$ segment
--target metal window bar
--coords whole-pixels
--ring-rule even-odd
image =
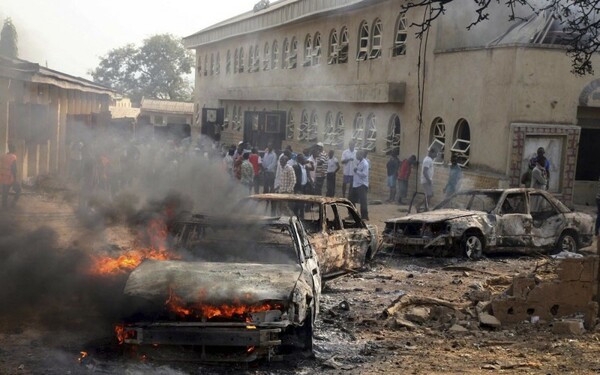
[[[337,64],[338,60],[338,53],[339,49],[338,42],[338,37],[336,32],[334,29],[331,34],[329,44],[329,55],[328,64]]]
[[[364,22],[361,26],[360,33],[359,48],[357,56],[357,61],[365,60],[368,58],[369,50],[369,32],[368,25]]]
[[[286,137],[288,140],[292,140],[294,137],[294,129],[295,129],[293,112],[290,111],[288,115],[288,122],[286,125]]]
[[[291,45],[291,51],[289,57],[288,69],[295,69],[297,65],[297,48],[298,50],[297,40],[293,40],[292,44]]]
[[[254,72],[258,72],[260,69],[260,58],[258,45],[255,46],[254,59],[254,65],[253,70]]]
[[[320,64],[321,56],[321,37],[318,33],[315,37],[313,44],[312,57],[312,65],[318,65]]]
[[[382,30],[381,22],[377,22],[374,26],[372,32],[372,38],[370,51],[369,58],[374,59],[379,58],[381,55]]]
[[[302,114],[301,123],[299,129],[298,140],[304,141],[308,138],[308,134],[309,122],[308,115],[305,113]]]
[[[349,37],[348,32],[346,28],[345,27],[341,33],[340,41],[341,39],[340,46],[338,56],[338,64],[347,63],[348,59],[349,45]]]
[[[406,22],[406,18],[403,16],[401,16],[398,21],[398,27],[396,31],[396,35],[394,43],[393,52],[393,56],[404,55],[406,52],[407,29]]]
[[[305,41],[304,49],[304,57],[303,66],[310,66],[312,62],[312,40],[310,36],[311,35],[308,35]]]
[[[278,55],[279,51],[278,50],[278,46],[277,41],[274,41],[272,46],[271,53],[272,54],[271,61],[271,70],[273,70],[277,69],[278,63]]]
[[[470,158],[470,140],[465,139],[457,138],[454,143],[450,151],[454,153],[458,158],[458,163],[461,167],[465,167],[468,165]]]
[[[286,38],[283,43],[282,50],[283,51],[282,58],[282,69],[286,69],[289,67],[289,63],[290,45]]]
[[[268,41],[265,45],[264,49],[263,68],[264,71],[268,71],[270,68],[271,63],[270,60],[271,55],[270,54],[269,46]]]

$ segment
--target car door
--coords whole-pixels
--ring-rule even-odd
[[[567,224],[564,216],[550,201],[543,192],[539,191],[529,191],[530,210],[533,221],[532,234],[533,245],[537,247],[549,247],[554,246],[558,240],[558,238],[562,231],[562,228]]]
[[[530,247],[532,244],[532,218],[528,211],[527,196],[525,192],[515,192],[506,194],[500,201],[497,210],[497,241],[499,247]]]
[[[305,230],[301,222],[295,217],[291,218],[291,219],[295,234],[302,252],[300,258],[303,259],[304,267],[303,265],[304,271],[308,273],[313,283],[313,296],[315,300],[315,317],[318,313],[321,288],[321,274],[318,255],[314,250],[309,240]]]
[[[345,269],[356,269],[361,267],[364,265],[368,249],[371,242],[371,234],[364,223],[360,218],[354,207],[346,204],[338,203],[336,205],[338,214],[341,219],[344,232],[348,242],[344,255],[345,259]]]
[[[321,239],[322,243],[319,247],[321,251],[319,255],[321,266],[321,271],[324,277],[332,276],[341,272],[345,272],[345,263],[346,249],[348,246],[348,241],[346,233],[343,228],[341,219],[334,205],[332,204],[325,204],[323,209],[325,227],[324,228],[325,233]]]

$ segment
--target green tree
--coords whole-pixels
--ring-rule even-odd
[[[162,34],[153,36],[145,40],[140,48],[136,48],[133,44],[111,50],[106,56],[102,57],[97,68],[90,72],[95,82],[109,86],[131,98],[133,102],[139,103],[142,97],[157,99],[180,100],[191,100],[192,85],[190,78],[185,76],[192,72],[193,59],[191,52],[185,49],[180,40],[169,34]]]
[[[572,62],[572,72],[578,75],[593,74],[592,59],[600,50],[600,0],[419,0],[406,2],[402,7],[404,13],[413,8],[424,8],[423,18],[410,24],[417,28],[417,37],[423,37],[437,18],[443,17],[450,5],[461,7],[465,13],[472,12],[473,18],[465,27],[470,30],[475,26],[490,19],[491,14],[500,11],[499,7],[505,7],[508,11],[508,20],[515,23],[527,21],[530,17],[544,13],[548,14],[559,23],[562,34],[560,44],[566,45],[566,52]]]
[[[6,18],[4,22],[2,30],[0,32],[0,55],[2,55],[13,58],[18,58],[18,35],[15,27],[10,18]]]

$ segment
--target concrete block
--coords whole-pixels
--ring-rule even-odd
[[[500,328],[502,324],[500,320],[494,316],[487,313],[481,313],[480,312],[479,317],[480,326],[495,328]]]
[[[522,276],[520,275],[515,277],[513,280],[512,287],[512,296],[519,298],[525,298],[529,293],[536,285],[535,280],[533,276]]]
[[[581,335],[585,331],[583,321],[578,319],[571,319],[565,320],[557,321],[553,323],[552,331],[554,334],[577,335]]]
[[[585,258],[569,258],[567,259],[563,259],[559,264],[557,272],[558,276],[561,281],[579,281],[580,279]]]

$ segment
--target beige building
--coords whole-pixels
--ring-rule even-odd
[[[6,152],[8,143],[13,143],[17,149],[19,179],[50,173],[65,173],[67,166],[67,161],[70,142],[78,141],[83,129],[94,129],[104,127],[110,117],[108,107],[115,92],[108,88],[84,79],[46,68],[24,60],[0,57],[0,152]]]
[[[272,142],[277,148],[290,144],[297,152],[319,141],[341,153],[351,138],[368,151],[372,167],[371,192],[385,192],[387,151],[398,147],[402,159],[416,153],[422,161],[428,147],[435,147],[439,152],[434,180],[438,198],[445,183],[451,152],[458,153],[465,177],[463,186],[486,187],[517,186],[530,158],[540,146],[545,147],[551,163],[551,190],[566,202],[593,200],[593,181],[598,179],[599,168],[594,164],[600,133],[600,80],[595,76],[578,77],[570,73],[570,59],[566,56],[559,26],[549,14],[542,14],[510,24],[503,5],[494,10],[492,19],[468,32],[472,3],[465,0],[454,1],[445,15],[436,21],[426,38],[419,40],[410,24],[422,20],[424,9],[413,9],[404,16],[401,12],[402,0],[281,0],[216,24],[184,39],[185,46],[196,51],[196,83],[195,96],[198,119],[204,134],[218,134],[223,144],[244,140],[260,147]],[[419,92],[423,93],[422,126],[419,125]]]

